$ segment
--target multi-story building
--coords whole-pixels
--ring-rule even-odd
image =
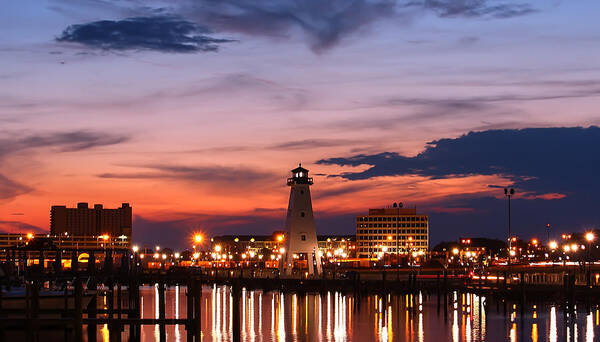
[[[422,214],[417,214],[416,208],[410,208],[392,207],[394,208],[369,209],[368,215],[357,216],[356,221],[356,241],[358,250],[357,255],[364,258],[370,257],[374,257],[384,254],[400,255],[401,254],[423,254],[429,250],[429,222],[428,215]]]
[[[106,209],[100,204],[95,204],[92,208],[88,208],[88,203],[78,203],[77,208],[68,208],[65,206],[51,206],[50,229],[50,234],[59,236],[66,234],[74,236],[100,236],[107,235],[112,237],[125,236],[131,239],[132,231],[132,207],[127,203],[123,203],[120,208],[112,209]]]

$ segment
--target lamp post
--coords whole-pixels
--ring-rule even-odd
[[[549,223],[546,225],[547,231],[547,243],[550,243],[550,232],[551,226]]]
[[[504,188],[504,192],[505,196],[508,200],[508,238],[509,242],[508,247],[508,265],[512,264],[511,263],[511,252],[512,248],[511,237],[511,211],[510,200],[513,195],[514,195],[515,191],[513,188]]]
[[[593,232],[589,232],[585,234],[585,238],[587,242],[588,246],[587,251],[588,271],[586,276],[587,280],[587,285],[590,286],[591,284],[591,243],[595,240],[595,236]]]

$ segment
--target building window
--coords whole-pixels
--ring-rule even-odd
[[[302,234],[304,235],[301,235],[301,239],[302,241],[306,241],[306,235]]]
[[[300,215],[301,217],[305,217],[305,213],[303,212],[301,212]]]

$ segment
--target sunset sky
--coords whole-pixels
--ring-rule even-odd
[[[179,248],[186,246],[191,232],[260,234],[283,228],[289,191],[284,180],[299,161],[315,177],[312,193],[318,233],[354,233],[354,216],[398,201],[430,215],[432,244],[461,236],[506,237],[506,204],[502,188],[511,185],[518,191],[513,204],[513,230],[522,237],[545,237],[544,226],[551,222],[554,234],[600,227],[600,128],[600,1],[387,0],[175,0],[171,1],[105,0],[6,1],[0,14],[0,195],[0,232],[48,231],[50,205],[75,206],[77,202],[101,203],[110,208],[129,201],[134,211],[134,241],[151,245],[156,241]]]

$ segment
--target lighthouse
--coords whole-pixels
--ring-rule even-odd
[[[290,186],[290,194],[285,227],[287,232],[285,239],[285,250],[281,267],[287,274],[291,274],[294,264],[294,259],[306,259],[308,264],[308,273],[312,276],[315,272],[314,267],[316,263],[316,273],[321,275],[321,263],[313,214],[310,191],[310,187],[313,183],[313,179],[308,176],[309,171],[300,165],[291,171],[292,175],[287,180],[287,185]]]

